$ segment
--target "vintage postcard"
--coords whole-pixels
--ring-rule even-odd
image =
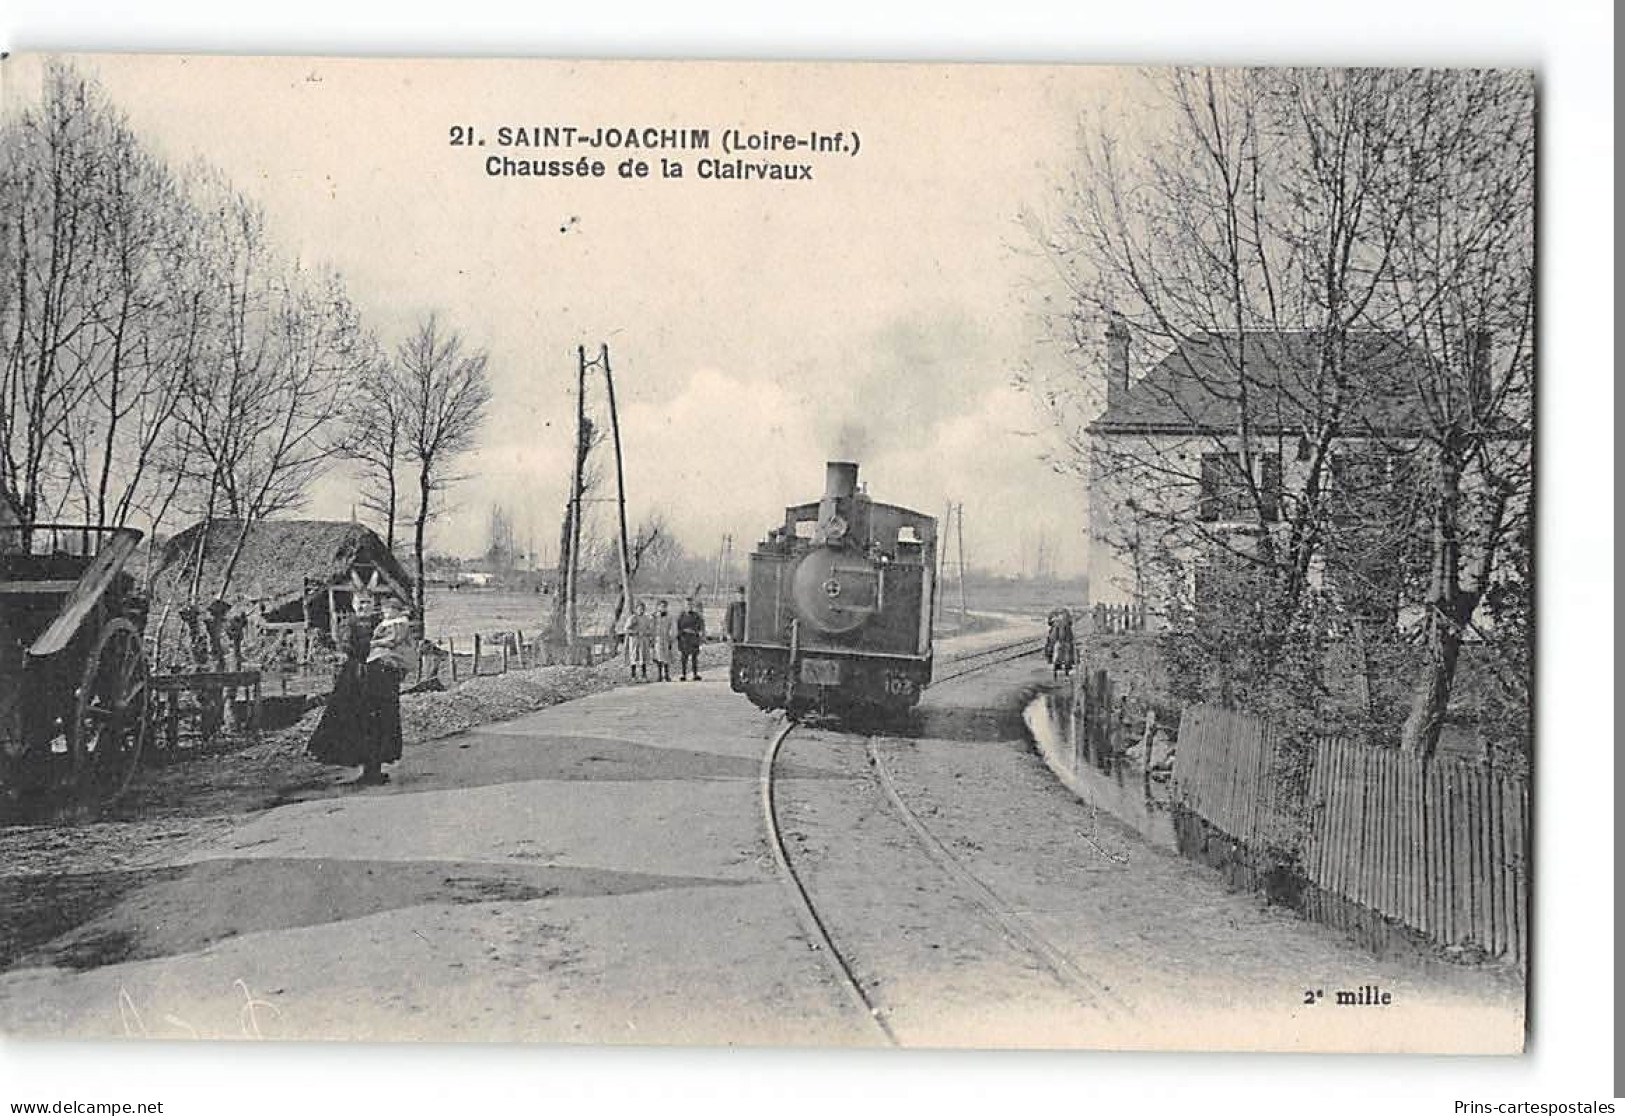
[[[1535,77],[1523,71],[18,55],[0,61],[0,1024],[6,1036],[1467,1053],[1522,1052],[1531,926]]]

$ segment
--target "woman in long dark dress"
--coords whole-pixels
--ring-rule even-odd
[[[400,715],[400,685],[405,673],[407,645],[410,639],[410,626],[402,603],[392,595],[383,598],[384,617],[373,630],[364,673],[366,728],[363,739],[362,773],[357,781],[363,784],[380,784],[389,780],[382,771],[382,765],[398,761],[402,755],[402,735]]]
[[[364,683],[365,667],[370,650],[373,631],[377,622],[368,596],[358,593],[354,599],[354,612],[341,624],[338,648],[343,657],[321,719],[307,747],[307,752],[320,762],[345,766],[360,766],[364,761],[363,743],[367,730],[367,702]]]

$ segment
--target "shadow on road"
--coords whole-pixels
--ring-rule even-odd
[[[472,861],[395,861],[266,857],[210,860],[181,866],[0,881],[0,970],[39,966],[83,969],[190,953],[238,935],[339,922],[422,904],[469,904],[620,895],[675,888],[739,886],[750,881],[622,872],[603,869]],[[24,889],[28,891],[27,918],[16,919]]]

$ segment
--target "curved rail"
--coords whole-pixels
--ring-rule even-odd
[[[1006,936],[1032,954],[1062,984],[1086,995],[1090,1002],[1110,1014],[1129,1010],[1127,1005],[1099,980],[1084,970],[1015,911],[1012,906],[967,867],[903,800],[892,776],[875,746],[875,737],[867,737],[865,747],[869,762],[886,797],[920,847],[937,866],[961,882],[971,893],[971,899]]]
[[[902,799],[891,775],[875,746],[875,736],[864,738],[868,761],[886,797],[928,859],[965,886],[971,900],[1007,938],[1032,955],[1064,985],[1085,995],[1090,1002],[1112,1015],[1128,1006],[1044,937],[955,856]],[[761,765],[760,781],[763,815],[774,859],[788,887],[805,930],[829,958],[837,978],[857,1006],[878,1029],[890,1045],[900,1044],[878,1005],[870,997],[831,934],[794,867],[778,826],[774,778],[774,765],[784,742],[798,725],[788,719],[771,737]],[[1003,663],[1042,652],[1044,639],[1025,639],[961,656],[948,663],[955,670],[932,681],[935,686]]]
[[[783,743],[796,726],[796,722],[787,720],[770,740],[762,762],[760,780],[763,815],[774,859],[791,892],[799,917],[807,933],[832,961],[838,980],[864,1014],[876,1027],[889,1045],[898,1046],[897,1037],[856,976],[850,963],[835,943],[792,864],[777,821],[773,776],[775,761]]]
[[[876,745],[875,735],[864,738],[867,757],[886,797],[923,850],[942,869],[959,880],[972,892],[978,906],[1013,940],[1025,947],[1062,983],[1087,994],[1093,1002],[1109,1001],[1112,1007],[1101,1006],[1111,1015],[1114,1010],[1133,1013],[1126,1003],[1054,945],[966,866],[902,799],[895,782]],[[961,669],[933,681],[933,685],[949,682],[984,669],[1043,651],[1046,639],[1029,639],[1002,645],[952,660],[953,665],[965,664]]]

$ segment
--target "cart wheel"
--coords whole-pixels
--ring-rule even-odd
[[[74,785],[83,798],[100,803],[111,802],[126,790],[137,768],[147,729],[147,669],[140,633],[130,621],[120,618],[106,624],[87,663],[76,696],[71,742]]]

